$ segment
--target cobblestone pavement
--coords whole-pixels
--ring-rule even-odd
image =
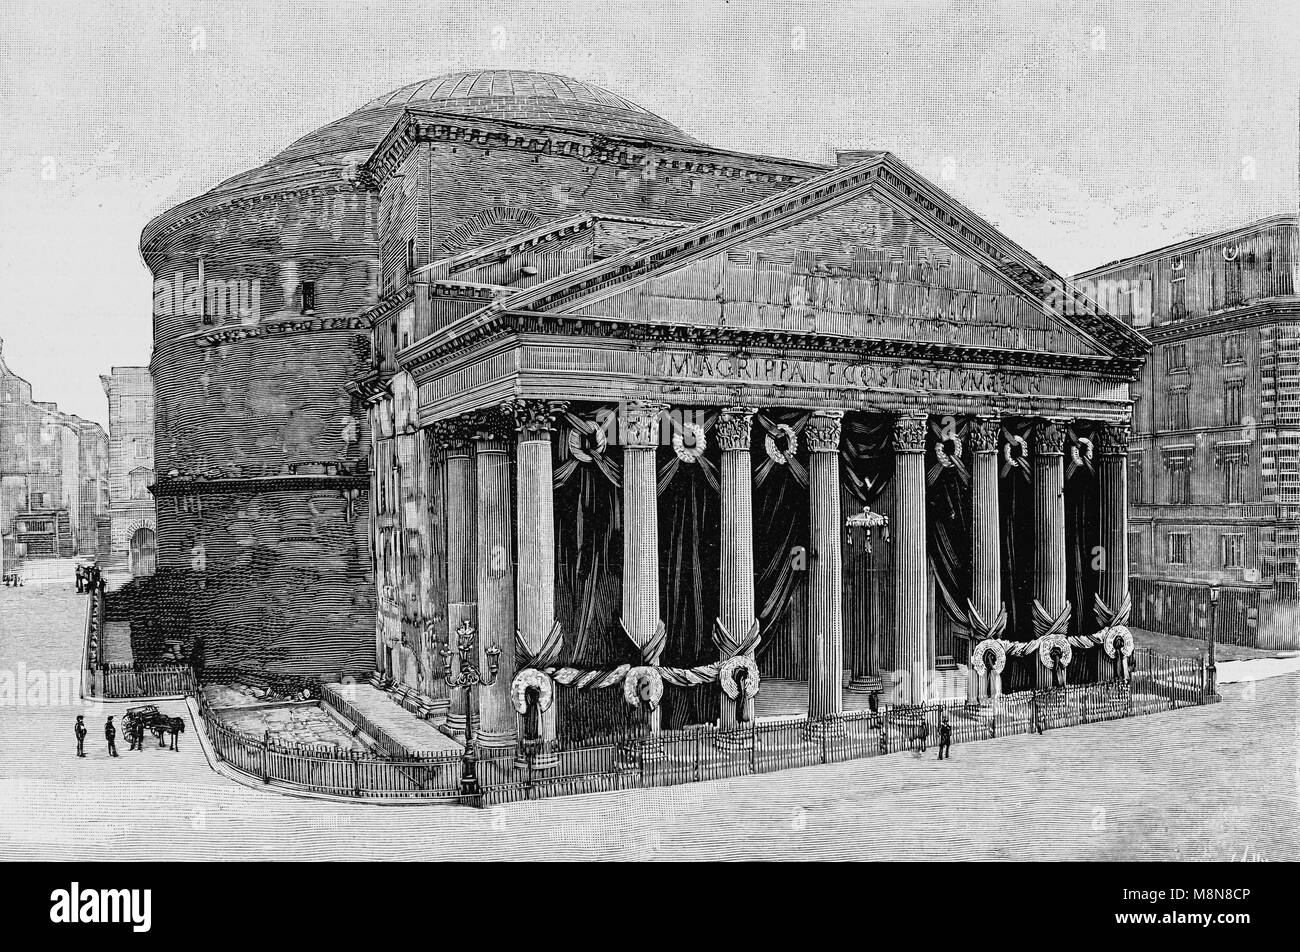
[[[482,811],[448,806],[387,807],[301,799],[237,784],[210,770],[189,726],[178,753],[153,748],[108,759],[101,730],[106,712],[123,712],[127,704],[97,706],[33,689],[20,705],[13,703],[12,674],[31,686],[54,671],[77,671],[84,603],[70,585],[0,590],[0,671],[10,676],[0,720],[0,858],[323,859],[339,858],[908,859],[1300,859],[1298,793],[1300,674],[1227,685],[1224,704],[955,747],[951,762],[905,754],[725,781],[525,803]],[[74,757],[73,720],[84,711],[91,728],[85,760]],[[181,704],[167,703],[169,714],[185,711]]]

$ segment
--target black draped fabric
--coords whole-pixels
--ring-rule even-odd
[[[937,638],[936,654],[950,654],[957,662],[964,663],[969,649],[970,626],[966,607],[972,590],[972,503],[969,458],[963,453],[969,422],[948,417],[928,424],[926,461],[927,547],[929,562],[935,574],[937,596],[942,615],[946,620],[947,638]]]
[[[1097,630],[1094,612],[1094,600],[1099,584],[1098,559],[1110,555],[1100,550],[1099,490],[1092,432],[1077,425],[1071,430],[1065,453],[1065,493],[1067,597],[1072,607],[1070,629],[1072,635],[1091,634]],[[1097,649],[1075,649],[1067,675],[1071,684],[1097,680]]]
[[[616,634],[622,598],[621,448],[596,435],[596,428],[605,426],[609,409],[589,408],[562,416],[554,444],[556,561],[556,617],[564,631],[563,663],[577,666],[600,667],[623,660],[626,653]]]
[[[712,434],[717,412],[703,411],[690,414],[684,422],[674,422],[670,433],[681,445],[662,446],[657,452],[659,507],[660,588],[661,608],[667,636],[661,663],[675,667],[691,667],[717,660],[717,651],[712,642],[713,625],[719,610],[719,553],[721,516],[719,477],[720,453]],[[674,729],[690,724],[712,722],[719,716],[717,691],[712,684],[694,688],[665,687],[661,720],[663,728]],[[689,459],[697,449],[695,427],[702,429],[704,438],[703,455]]]
[[[895,458],[892,446],[893,423],[891,418],[874,416],[852,412],[845,415],[842,426],[840,458],[842,480],[853,499],[863,506],[872,505],[893,478]]]
[[[999,509],[1002,522],[1001,543],[1002,594],[1007,613],[1006,639],[1020,641],[1033,640],[1034,529],[1032,477],[1028,453],[1031,422],[1019,420],[1004,421],[1004,433],[1000,444],[999,467]],[[1030,659],[1008,658],[1003,674],[1003,692],[1010,692],[1030,689],[1036,686],[1036,657]]]
[[[799,563],[793,553],[799,547],[806,553],[809,540],[809,519],[807,471],[808,455],[801,433],[807,419],[806,412],[773,410],[755,414],[753,430],[754,441],[753,538],[756,608],[762,639],[757,655],[764,676],[799,679],[806,676],[802,639],[806,626],[791,610],[793,604],[802,603],[807,587],[806,561]],[[788,453],[791,432],[796,445],[793,454]],[[778,461],[780,454],[790,456],[787,462]]]

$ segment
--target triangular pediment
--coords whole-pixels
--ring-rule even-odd
[[[1128,366],[1144,357],[1149,347],[1144,338],[1085,298],[1068,282],[886,152],[864,162],[830,172],[764,200],[707,221],[679,229],[609,259],[522,290],[495,304],[499,309],[608,317],[640,324],[681,324],[848,337],[857,340],[910,340],[947,346],[1120,359]]]

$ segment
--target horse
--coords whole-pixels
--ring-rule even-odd
[[[179,717],[165,717],[160,718],[150,726],[150,730],[159,741],[159,749],[165,746],[164,735],[170,735],[170,750],[178,751],[178,735],[184,733],[185,729],[184,719]]]

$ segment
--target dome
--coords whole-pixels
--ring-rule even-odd
[[[470,116],[517,120],[620,135],[643,135],[650,138],[692,143],[696,141],[657,115],[620,96],[595,85],[556,74],[513,70],[482,70],[453,73],[411,84],[370,102],[363,109],[427,103],[440,111]]]
[[[590,133],[650,139],[686,145],[701,144],[664,119],[618,95],[594,85],[557,74],[514,70],[478,70],[451,73],[413,83],[374,99],[352,113],[301,138],[273,158],[268,167],[323,154],[372,149],[407,107],[424,106],[448,114],[540,124]]]
[[[403,86],[368,102],[355,111],[300,138],[259,167],[238,174],[153,220],[142,235],[142,246],[150,240],[158,227],[211,203],[251,190],[257,192],[343,174],[364,161],[407,108],[423,106],[443,113],[544,125],[593,134],[637,138],[684,146],[703,147],[701,143],[662,118],[624,98],[592,84],[551,73],[515,70],[475,70],[450,73]]]

